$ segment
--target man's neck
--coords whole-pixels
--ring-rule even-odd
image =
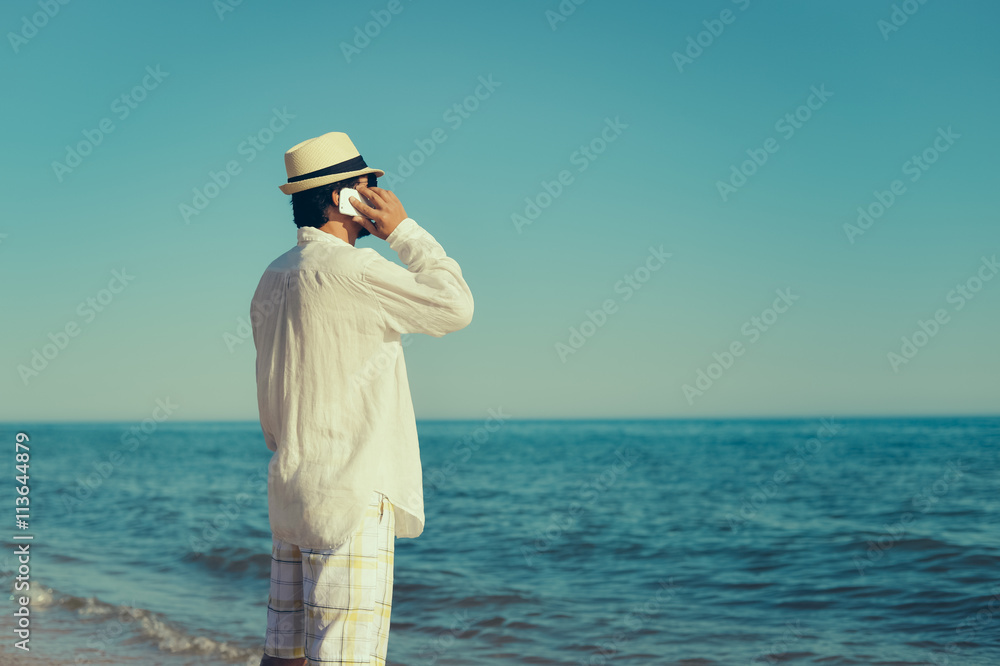
[[[343,223],[335,220],[329,220],[327,223],[320,227],[319,230],[332,235],[344,241],[353,246],[355,245],[356,238],[356,234],[351,234],[348,229],[344,227]]]

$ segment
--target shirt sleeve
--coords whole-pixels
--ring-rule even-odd
[[[473,297],[457,262],[447,255],[435,238],[411,218],[405,218],[386,239],[407,268],[405,269],[377,254],[366,266],[363,279],[371,289],[383,313],[387,326],[400,333],[422,333],[437,337],[462,329],[471,322],[474,309]]]

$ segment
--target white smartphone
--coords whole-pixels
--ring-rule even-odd
[[[355,189],[346,187],[341,189],[339,203],[339,212],[349,216],[364,216],[359,213],[349,201],[350,197],[354,197],[371,207],[371,202],[364,197]]]

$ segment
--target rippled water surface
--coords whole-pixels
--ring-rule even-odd
[[[783,421],[509,421],[490,433],[481,421],[419,422],[428,520],[422,537],[398,540],[389,663],[398,665],[441,664],[943,664],[996,666],[1000,661],[1000,419],[818,420]],[[32,644],[31,663],[157,664],[258,663],[265,628],[270,551],[266,495],[267,451],[257,423],[164,424],[142,441],[122,439],[131,424],[39,425],[31,427]],[[13,606],[13,546],[0,555]],[[16,651],[9,637],[0,646],[0,664]],[[3,613],[2,633],[12,636],[12,615]],[[14,506],[13,481],[5,489],[6,506]]]

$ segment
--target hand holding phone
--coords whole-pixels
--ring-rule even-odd
[[[360,194],[356,189],[346,187],[341,189],[339,203],[339,212],[352,217],[362,216],[350,202],[350,197],[355,197],[367,205],[372,206],[371,202]]]
[[[348,187],[342,190],[340,207],[346,199],[349,204],[352,197],[357,203],[353,205],[362,208],[355,215],[354,221],[358,222],[373,235],[384,240],[389,236],[402,221],[408,217],[399,199],[390,190],[358,184],[358,191],[353,194],[347,194],[351,191]]]

